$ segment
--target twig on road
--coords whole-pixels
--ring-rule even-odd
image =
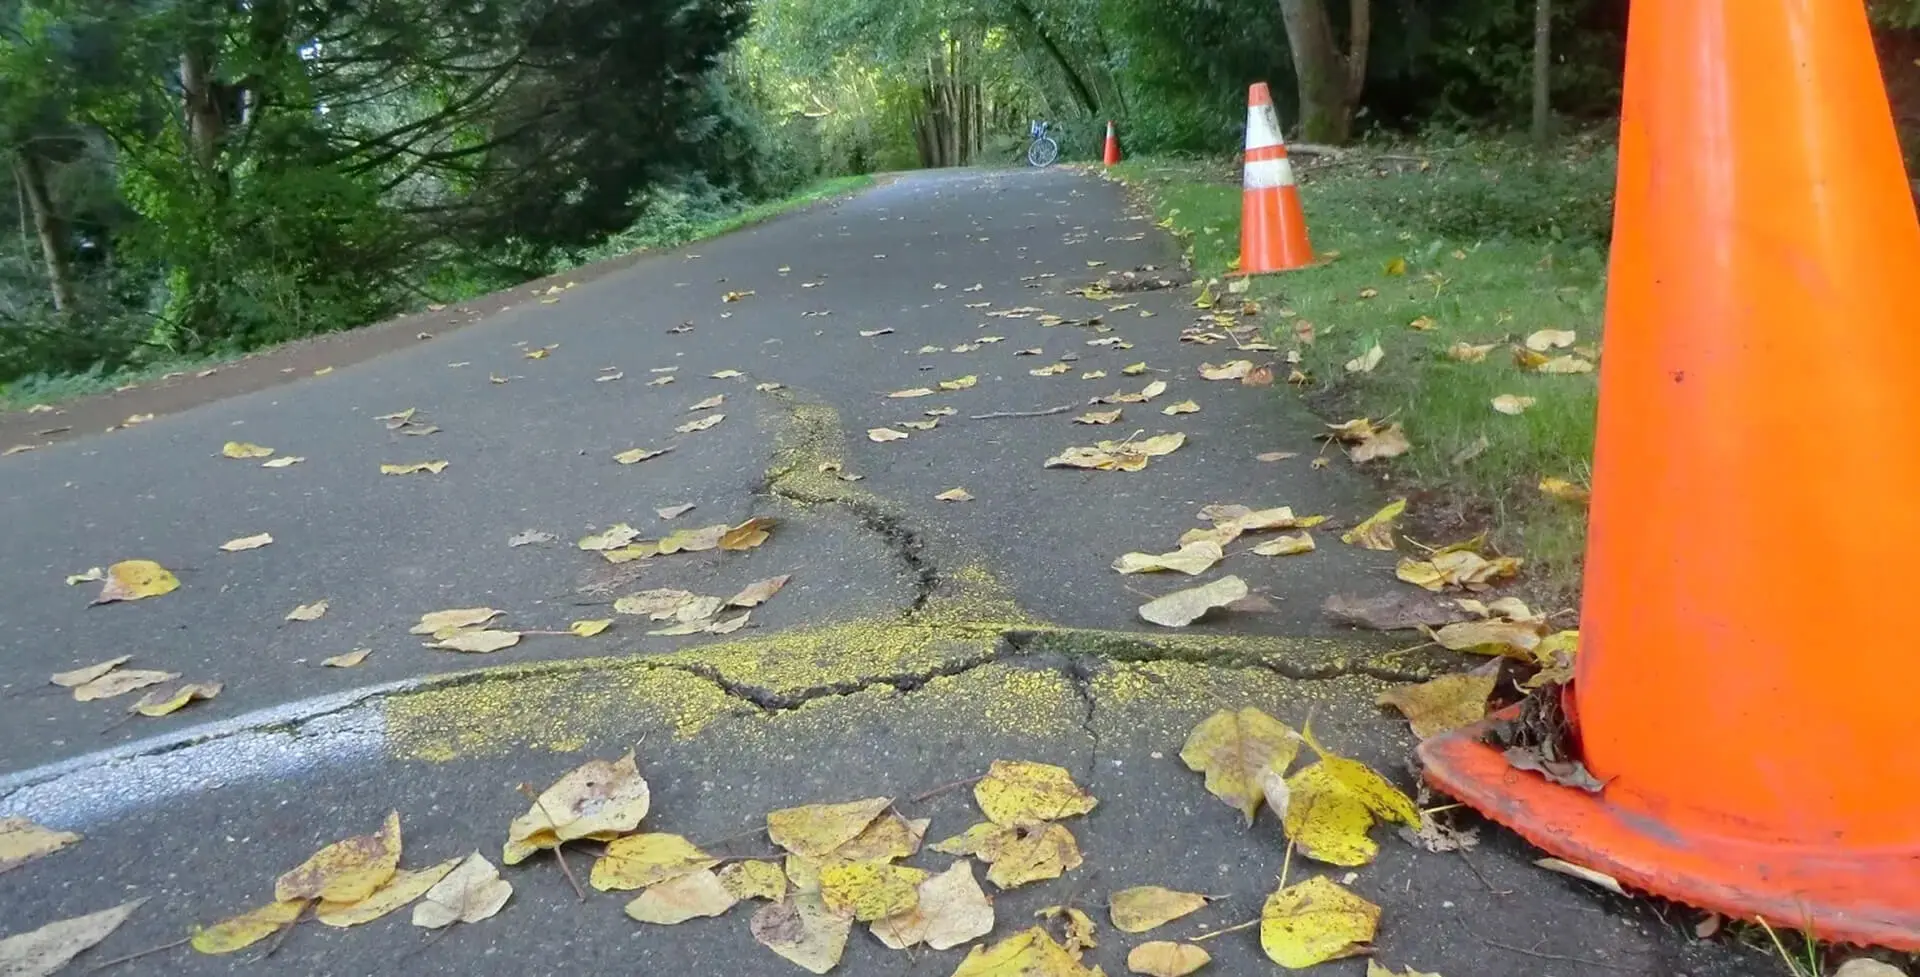
[[[954,789],[974,784],[986,778],[984,774],[977,776],[941,785],[908,799],[907,804],[917,804]]]
[[[176,948],[191,942],[191,937],[186,937],[169,943],[131,953],[105,961],[90,968],[86,973],[94,973],[157,953]]]
[[[1571,963],[1575,963],[1615,970],[1630,970],[1630,967],[1587,958],[1556,954],[1524,948],[1489,939],[1475,932],[1463,920],[1461,926],[1471,935],[1488,946],[1540,959]]]
[[[562,851],[565,842],[561,841],[553,850],[561,870],[576,893],[578,902],[585,903],[587,896],[571,869]],[[556,825],[560,824],[530,785],[522,783],[517,785],[519,790],[531,798],[536,806],[548,820],[550,824]]]
[[[1038,417],[1055,415],[1068,412],[1076,408],[1076,404],[1069,404],[1045,410],[1013,412],[995,412],[979,415],[971,415],[970,419],[977,420]]]

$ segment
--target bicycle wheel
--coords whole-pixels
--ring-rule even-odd
[[[1047,167],[1057,160],[1059,149],[1057,142],[1049,137],[1041,137],[1033,142],[1030,146],[1027,155],[1028,163],[1034,167]]]

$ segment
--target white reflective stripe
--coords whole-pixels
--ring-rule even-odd
[[[1295,185],[1294,173],[1288,158],[1246,162],[1244,173],[1244,189],[1265,189],[1291,186]]]
[[[1276,114],[1272,105],[1250,106],[1245,147],[1249,150],[1283,145],[1283,140]]]

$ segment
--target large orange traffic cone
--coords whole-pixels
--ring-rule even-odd
[[[1241,255],[1238,274],[1253,274],[1292,270],[1308,266],[1314,261],[1299,193],[1267,83],[1259,82],[1250,87],[1245,151]]]
[[[1112,166],[1122,162],[1122,157],[1116,134],[1115,124],[1111,119],[1108,123],[1104,148],[1104,165]]]
[[[1578,749],[1604,789],[1590,795],[1514,769],[1472,729],[1421,746],[1430,781],[1551,852],[1653,894],[1828,939],[1920,950],[1920,657],[1900,631],[1908,574],[1920,547],[1920,340],[1912,278],[1920,267],[1920,233],[1862,3],[1827,0],[1689,0],[1632,4],[1583,617],[1583,640],[1570,699]]]

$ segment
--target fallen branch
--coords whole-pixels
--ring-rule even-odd
[[[1050,416],[1068,412],[1076,408],[1076,404],[1069,404],[1049,409],[1036,411],[1012,412],[996,412],[979,415],[972,415],[970,419],[977,420]]]

